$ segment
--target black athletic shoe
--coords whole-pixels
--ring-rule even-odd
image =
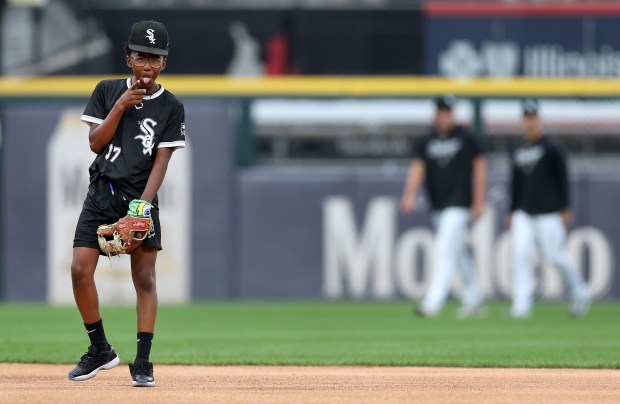
[[[98,371],[102,369],[106,370],[111,369],[118,365],[121,361],[111,345],[109,350],[100,352],[99,353],[96,347],[91,345],[86,353],[81,358],[77,366],[69,372],[68,376],[69,380],[76,381],[81,381],[89,379],[97,375]]]
[[[136,387],[153,387],[156,385],[154,381],[153,372],[153,364],[145,360],[137,360],[133,364],[129,364],[129,367],[132,378],[132,385]]]

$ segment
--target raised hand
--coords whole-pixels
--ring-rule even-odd
[[[140,80],[136,80],[132,85],[117,101],[117,105],[123,109],[127,109],[142,103],[143,98],[146,93],[146,88],[140,88],[141,82]]]

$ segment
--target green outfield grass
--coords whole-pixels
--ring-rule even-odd
[[[620,368],[620,304],[609,302],[594,304],[587,317],[579,319],[568,318],[566,304],[537,304],[533,318],[526,320],[512,320],[505,316],[507,304],[497,303],[488,306],[488,315],[480,319],[459,320],[455,316],[457,306],[451,303],[438,318],[424,319],[413,316],[410,304],[399,302],[372,303],[368,302],[284,302],[222,302],[160,307],[157,327],[151,358],[155,363],[209,365],[257,364],[280,365],[402,365],[480,367],[535,367]],[[76,308],[70,307],[57,308],[42,305],[0,304],[0,362],[75,363],[87,348],[88,340]],[[135,353],[135,309],[131,307],[103,307],[102,312],[108,337],[125,363],[131,361]]]

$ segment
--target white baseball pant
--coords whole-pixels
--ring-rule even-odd
[[[583,279],[572,267],[565,249],[566,231],[560,213],[555,213],[532,215],[528,214],[523,211],[517,210],[512,214],[512,260],[513,282],[513,297],[512,310],[516,312],[527,312],[531,310],[534,289],[533,280],[533,264],[532,260],[535,247],[538,246],[543,259],[558,268],[560,272],[565,285],[569,288],[570,298],[575,300],[587,295],[587,288]]]
[[[482,299],[477,284],[473,260],[467,245],[468,226],[470,218],[469,208],[450,207],[437,212],[433,216],[433,220],[436,230],[435,244],[434,249],[435,263],[430,285],[422,303],[423,308],[431,312],[440,310],[443,306],[449,293],[454,269],[458,268],[463,280],[463,289],[460,298],[464,306],[474,307],[482,303]]]

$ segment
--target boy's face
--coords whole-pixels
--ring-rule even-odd
[[[126,57],[127,64],[132,70],[135,77],[141,82],[140,87],[149,89],[155,86],[155,81],[161,71],[165,69],[167,62],[167,58],[163,56],[142,52],[133,51]]]

